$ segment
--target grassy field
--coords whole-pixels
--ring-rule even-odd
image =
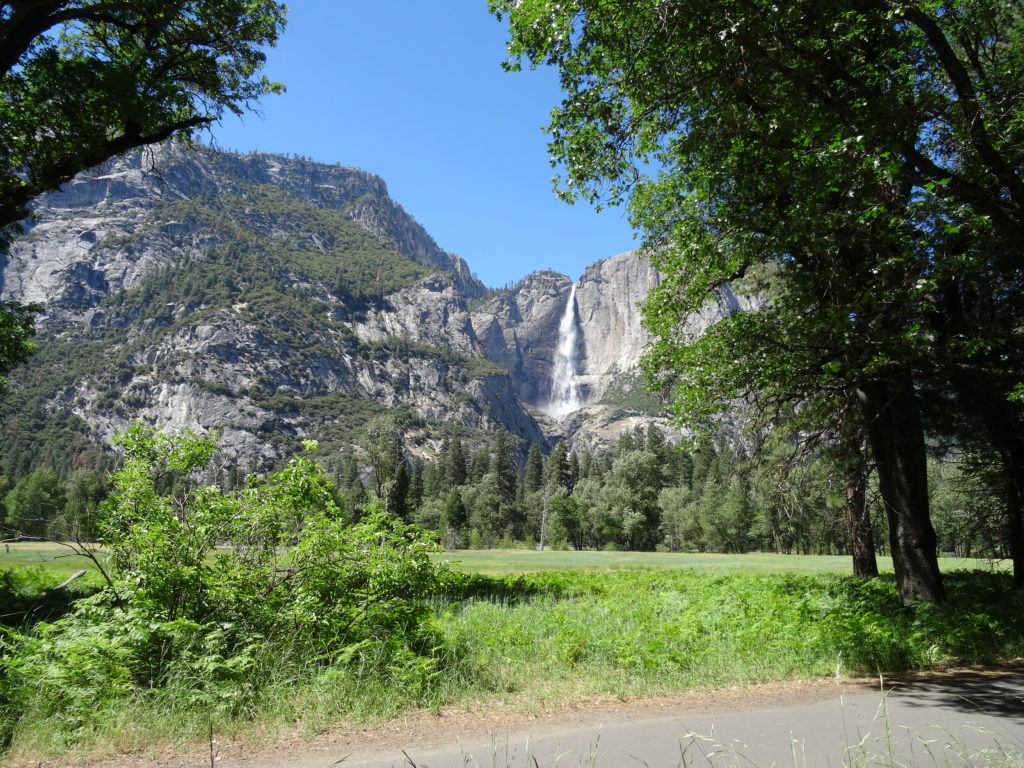
[[[1009,592],[1007,575],[960,570],[946,574],[950,605],[940,608],[922,605],[909,610],[900,605],[891,573],[869,583],[839,574],[755,573],[710,573],[682,569],[593,573],[555,572],[483,578],[493,591],[489,600],[475,594],[441,614],[439,622],[447,647],[464,649],[473,668],[487,670],[497,690],[523,691],[556,701],[577,694],[648,695],[800,677],[821,677],[837,672],[865,674],[939,667],[951,664],[977,664],[1018,657],[1024,649],[1022,597]],[[494,582],[510,584],[508,592],[494,592]]]
[[[74,554],[71,549],[48,542],[19,542],[8,545],[8,550],[0,549],[0,570],[11,569],[36,568],[52,574],[59,581],[80,570],[95,571],[95,566],[88,558]]]
[[[594,572],[624,570],[692,570],[704,573],[763,573],[848,574],[852,569],[850,556],[784,555],[763,553],[733,554],[572,551],[544,551],[511,549],[507,550],[463,550],[441,553],[434,558],[446,562],[454,569],[465,572],[497,575],[557,571]],[[1004,570],[1009,566],[998,561],[958,558],[940,558],[940,566],[944,573],[959,570]],[[879,557],[879,568],[885,574],[893,571],[891,558]]]
[[[601,696],[648,696],[776,680],[934,668],[954,664],[989,664],[1024,656],[1024,596],[1010,589],[1010,577],[987,561],[942,560],[951,600],[947,606],[900,606],[891,572],[870,583],[850,577],[847,557],[825,557],[493,550],[440,553],[435,558],[452,563],[431,606],[431,617],[410,645],[377,657],[377,647],[360,643],[332,658],[290,654],[287,647],[255,645],[230,660],[204,656],[217,679],[202,665],[202,686],[186,670],[160,688],[132,685],[123,656],[132,644],[107,625],[82,624],[57,638],[41,656],[31,640],[24,650],[63,693],[59,708],[46,694],[25,704],[27,715],[7,725],[13,741],[8,754],[24,758],[77,749],[141,748],[151,744],[204,739],[212,721],[220,733],[273,734],[276,728],[320,730],[339,720],[364,721],[395,716],[411,708],[510,708],[531,712]],[[7,610],[18,617],[12,628],[28,630],[28,622],[62,615],[74,596],[45,588],[86,564],[53,545],[19,544],[0,554],[0,588],[8,581]],[[84,578],[73,587],[87,592]]]
[[[558,571],[591,572],[646,570],[691,570],[702,573],[825,574],[848,574],[851,568],[850,556],[782,555],[765,553],[731,554],[576,551],[540,551],[524,549],[450,550],[433,556],[435,561],[448,563],[451,568],[460,572],[499,575]],[[34,567],[50,572],[61,579],[80,569],[92,570],[94,566],[88,559],[75,555],[67,548],[45,542],[12,543],[8,552],[0,551],[0,569]],[[1009,565],[998,561],[958,558],[939,558],[943,572],[962,570],[1002,571]],[[879,557],[879,568],[884,573],[892,573],[892,563],[889,557]]]

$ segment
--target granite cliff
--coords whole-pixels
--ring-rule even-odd
[[[545,443],[562,437],[596,449],[636,423],[662,423],[660,403],[637,389],[636,364],[646,342],[637,307],[659,277],[635,252],[598,262],[587,269],[575,289],[577,382],[582,408],[562,419],[550,416],[552,368],[572,283],[569,277],[548,271],[529,275],[510,291],[487,291],[462,259],[442,251],[424,229],[388,196],[383,180],[356,169],[275,155],[240,155],[166,145],[110,162],[38,201],[34,217],[0,266],[0,299],[45,302],[39,353],[17,378],[15,391],[0,407],[3,429],[33,462],[49,451],[102,442],[135,419],[166,426],[219,431],[229,453],[252,466],[274,462],[294,451],[300,438],[320,438],[329,453],[346,451],[371,415],[388,410],[401,416],[412,449],[429,456],[452,424],[471,433],[505,428],[525,439]]]
[[[642,391],[638,363],[650,337],[641,324],[640,305],[661,277],[641,253],[634,251],[595,262],[584,271],[574,293],[576,326],[575,375],[582,407],[562,417],[552,415],[552,376],[559,339],[559,326],[574,286],[569,277],[552,271],[528,275],[512,289],[478,304],[473,313],[473,325],[487,358],[509,371],[518,398],[530,408],[547,433],[595,451],[615,441],[623,431],[653,423],[671,433],[659,398]],[[702,316],[694,318],[695,325],[706,326],[736,303],[730,292],[724,291],[720,304],[710,305]]]

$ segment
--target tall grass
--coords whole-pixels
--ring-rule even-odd
[[[378,647],[368,646],[328,667],[299,658],[287,648],[268,648],[243,678],[224,683],[217,696],[210,697],[208,681],[204,681],[206,690],[185,675],[160,688],[134,690],[120,697],[92,696],[88,712],[53,709],[26,712],[14,728],[6,756],[32,763],[53,755],[121,752],[131,753],[157,745],[175,744],[185,746],[205,741],[211,727],[219,737],[239,737],[249,742],[272,741],[281,733],[292,735],[295,730],[313,735],[342,720],[358,723],[371,723],[396,716],[413,708],[436,710],[474,685],[462,664],[441,649],[425,663],[409,655],[404,658]]]
[[[538,574],[492,581],[507,587],[494,590],[496,597],[456,600],[438,615],[437,624],[447,647],[459,649],[495,691],[524,692],[555,700],[586,694],[656,695],[697,688],[834,674],[837,666],[851,674],[926,669],[952,664],[983,664],[1024,655],[1024,596],[1011,590],[1009,579],[1003,574],[958,572],[945,577],[951,600],[947,606],[900,606],[892,576],[865,583],[850,577],[775,574],[711,576],[692,572],[635,572]],[[509,599],[512,584],[533,595],[528,600]]]
[[[81,681],[82,701],[19,712],[8,711],[9,756],[40,756],[71,750],[132,750],[156,743],[205,740],[211,720],[219,734],[271,734],[279,727],[321,730],[337,720],[374,721],[417,707],[433,709],[450,704],[504,700],[525,711],[597,694],[644,696],[782,679],[828,676],[839,668],[851,674],[935,668],[948,664],[984,664],[1024,656],[1024,595],[1013,591],[1006,573],[957,572],[945,576],[951,600],[946,607],[901,606],[891,575],[868,583],[837,575],[744,574],[712,575],[689,571],[562,572],[500,577],[448,573],[415,648],[408,650],[366,641],[340,651],[327,663],[295,652],[284,640],[256,649],[242,667],[216,659],[158,687],[104,688],[104,681]],[[89,637],[69,638],[69,653],[91,653]]]

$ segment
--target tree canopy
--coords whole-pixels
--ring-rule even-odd
[[[41,308],[37,305],[25,305],[15,302],[0,302],[0,396],[7,387],[7,375],[11,370],[24,362],[33,350],[34,316]]]
[[[266,58],[265,47],[274,45],[285,22],[285,6],[274,0],[137,0],[129,3],[106,0],[15,0],[0,4],[0,254],[5,250],[36,196],[58,188],[80,172],[136,148],[177,137],[186,138],[229,112],[237,114],[254,107],[261,95],[283,91],[283,87],[259,73]],[[32,350],[33,317],[42,307],[0,301],[0,392],[8,370],[24,362]]]
[[[699,431],[713,428],[716,416],[744,394],[763,405],[815,402],[817,413],[844,410],[853,401],[863,415],[887,513],[902,597],[943,600],[928,507],[923,428],[916,386],[923,379],[949,380],[953,371],[970,369],[973,379],[1007,391],[1005,369],[997,380],[991,351],[1005,354],[1019,333],[1020,234],[1024,221],[1021,130],[1024,115],[1022,10],[1017,4],[981,2],[767,2],[760,0],[643,0],[625,5],[589,0],[491,1],[492,10],[510,21],[509,69],[527,62],[558,66],[565,95],[550,124],[552,162],[562,167],[560,194],[600,205],[625,202],[664,281],[646,304],[646,321],[656,338],[645,364],[651,380],[671,393],[680,422]],[[727,285],[751,280],[757,299],[699,336],[687,320]],[[981,299],[1006,305],[1000,319],[972,309]]]
[[[0,227],[9,227],[26,216],[29,201],[71,179],[77,173],[137,147],[184,135],[218,120],[225,112],[239,113],[254,106],[260,96],[281,91],[283,87],[260,74],[266,46],[274,44],[284,24],[285,6],[272,0],[138,0],[128,3],[99,0],[17,0],[0,5]]]

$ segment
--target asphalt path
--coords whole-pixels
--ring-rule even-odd
[[[314,753],[280,754],[238,762],[238,766],[321,768],[554,768],[705,767],[788,768],[903,766],[1024,766],[1024,672],[968,673],[896,682],[886,690],[836,684],[835,691],[812,702],[774,706],[764,700],[750,707],[741,700],[722,711],[702,711],[689,705],[655,716],[642,712],[593,713],[584,717],[542,719],[531,723],[458,735],[443,745],[396,740],[372,755],[354,753],[341,745]]]

